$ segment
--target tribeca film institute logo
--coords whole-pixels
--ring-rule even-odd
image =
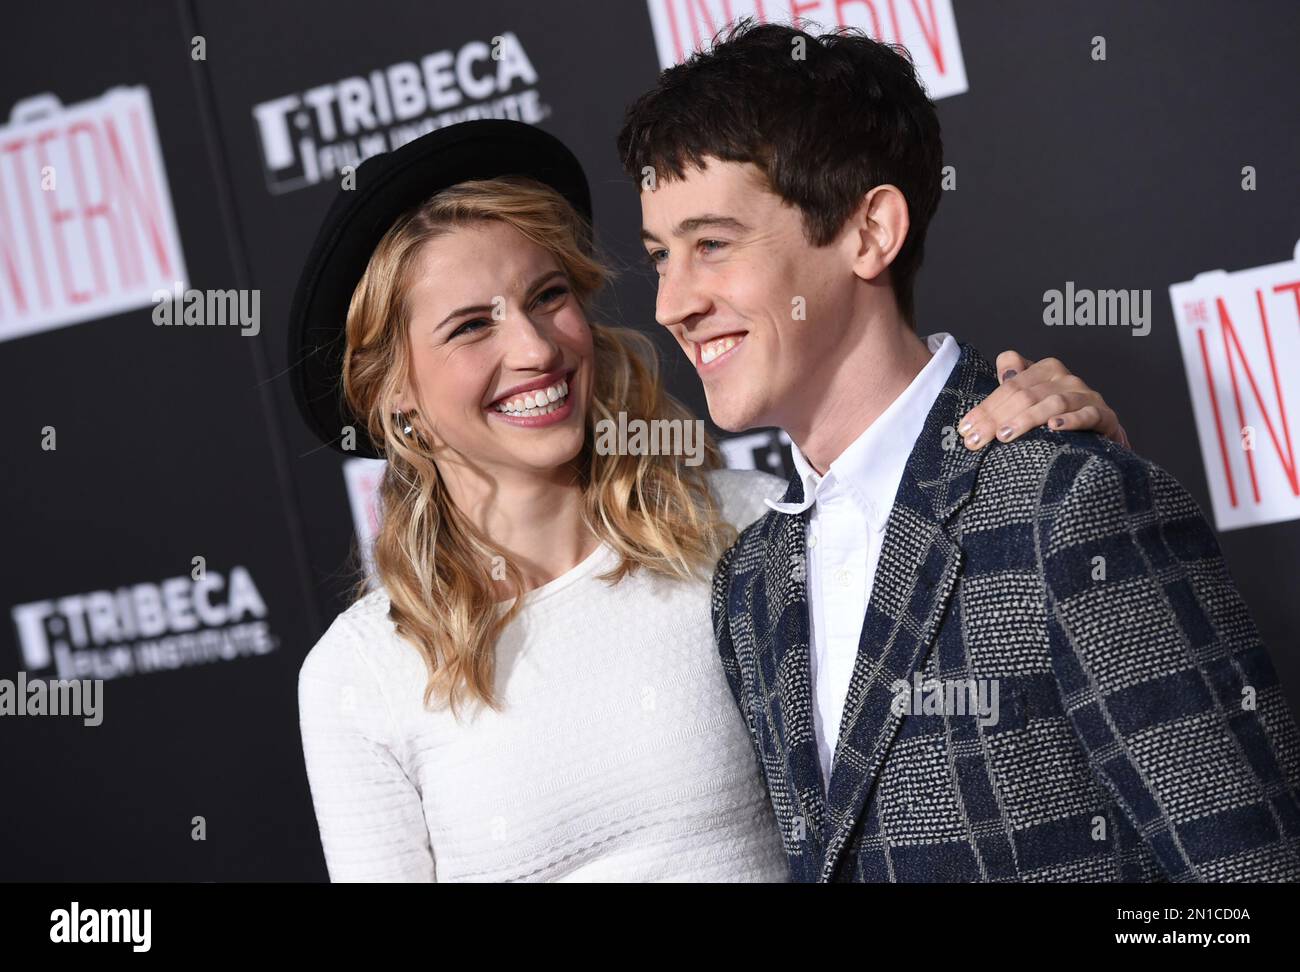
[[[433,130],[471,119],[501,118],[537,124],[550,114],[536,87],[539,77],[516,34],[506,31],[485,41],[472,39],[456,49],[441,50],[410,61],[402,61],[370,71],[366,76],[353,76],[261,102],[252,108],[261,146],[268,187],[273,193],[281,194],[334,178],[348,166],[355,167],[367,158],[397,148]]]
[[[116,588],[66,595],[14,606],[11,610],[26,670],[56,669],[57,677],[110,679],[268,654],[278,647],[278,638],[269,631],[266,606],[247,567],[234,566],[227,577],[214,570],[207,570],[202,558],[196,556],[191,574]]]

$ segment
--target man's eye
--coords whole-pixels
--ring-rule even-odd
[[[454,330],[450,336],[453,339],[463,334],[468,334],[476,332],[480,328],[475,325],[481,325],[486,326],[491,323],[485,318],[477,318],[463,323]]]
[[[701,240],[699,246],[709,252],[716,252],[717,250],[726,246],[726,242],[715,240]]]

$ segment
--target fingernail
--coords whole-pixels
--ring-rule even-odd
[[[1063,417],[1057,417],[1051,418],[1050,425],[1054,428],[1061,428],[1064,423]]]
[[[1002,377],[1002,381],[1004,382],[1016,376],[1019,372],[1015,369],[1009,369],[1003,373]]]
[[[964,436],[973,426],[973,422],[968,420],[959,425],[958,430],[959,434]]]
[[[973,432],[966,440],[966,445],[973,447],[979,444],[981,437],[979,432]]]
[[[1013,429],[1009,426],[1004,426],[998,430],[997,435],[999,439],[1005,440],[1013,434]]]

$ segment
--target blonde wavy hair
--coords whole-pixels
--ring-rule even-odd
[[[390,617],[399,632],[420,650],[429,673],[423,704],[436,700],[453,708],[468,698],[500,710],[494,689],[495,644],[522,607],[523,574],[452,504],[429,446],[419,434],[404,437],[387,407],[407,385],[411,366],[406,295],[418,251],[427,242],[475,221],[499,220],[555,255],[584,314],[613,272],[593,255],[591,231],[585,219],[556,191],[530,178],[510,176],[461,183],[438,193],[397,220],[379,243],[352,297],[347,319],[342,393],[388,462],[379,489],[380,528],[374,546],[374,568],[390,599]],[[619,554],[618,566],[600,577],[613,584],[640,568],[677,580],[706,577],[737,533],[722,519],[705,472],[723,465],[717,446],[706,437],[703,462],[690,467],[668,456],[600,454],[594,447],[596,423],[625,411],[627,418],[695,420],[690,411],[660,388],[658,355],[648,337],[627,328],[592,324],[594,380],[584,445],[572,464],[584,493],[583,518],[590,531]],[[504,561],[507,586],[515,595],[503,603],[491,572]],[[352,598],[368,594],[372,579],[361,569]]]

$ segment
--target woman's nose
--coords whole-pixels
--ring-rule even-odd
[[[522,368],[544,367],[552,363],[559,355],[559,346],[551,332],[551,327],[548,321],[536,321],[530,315],[521,312],[516,314],[509,330],[510,338],[507,352],[508,362]]]

